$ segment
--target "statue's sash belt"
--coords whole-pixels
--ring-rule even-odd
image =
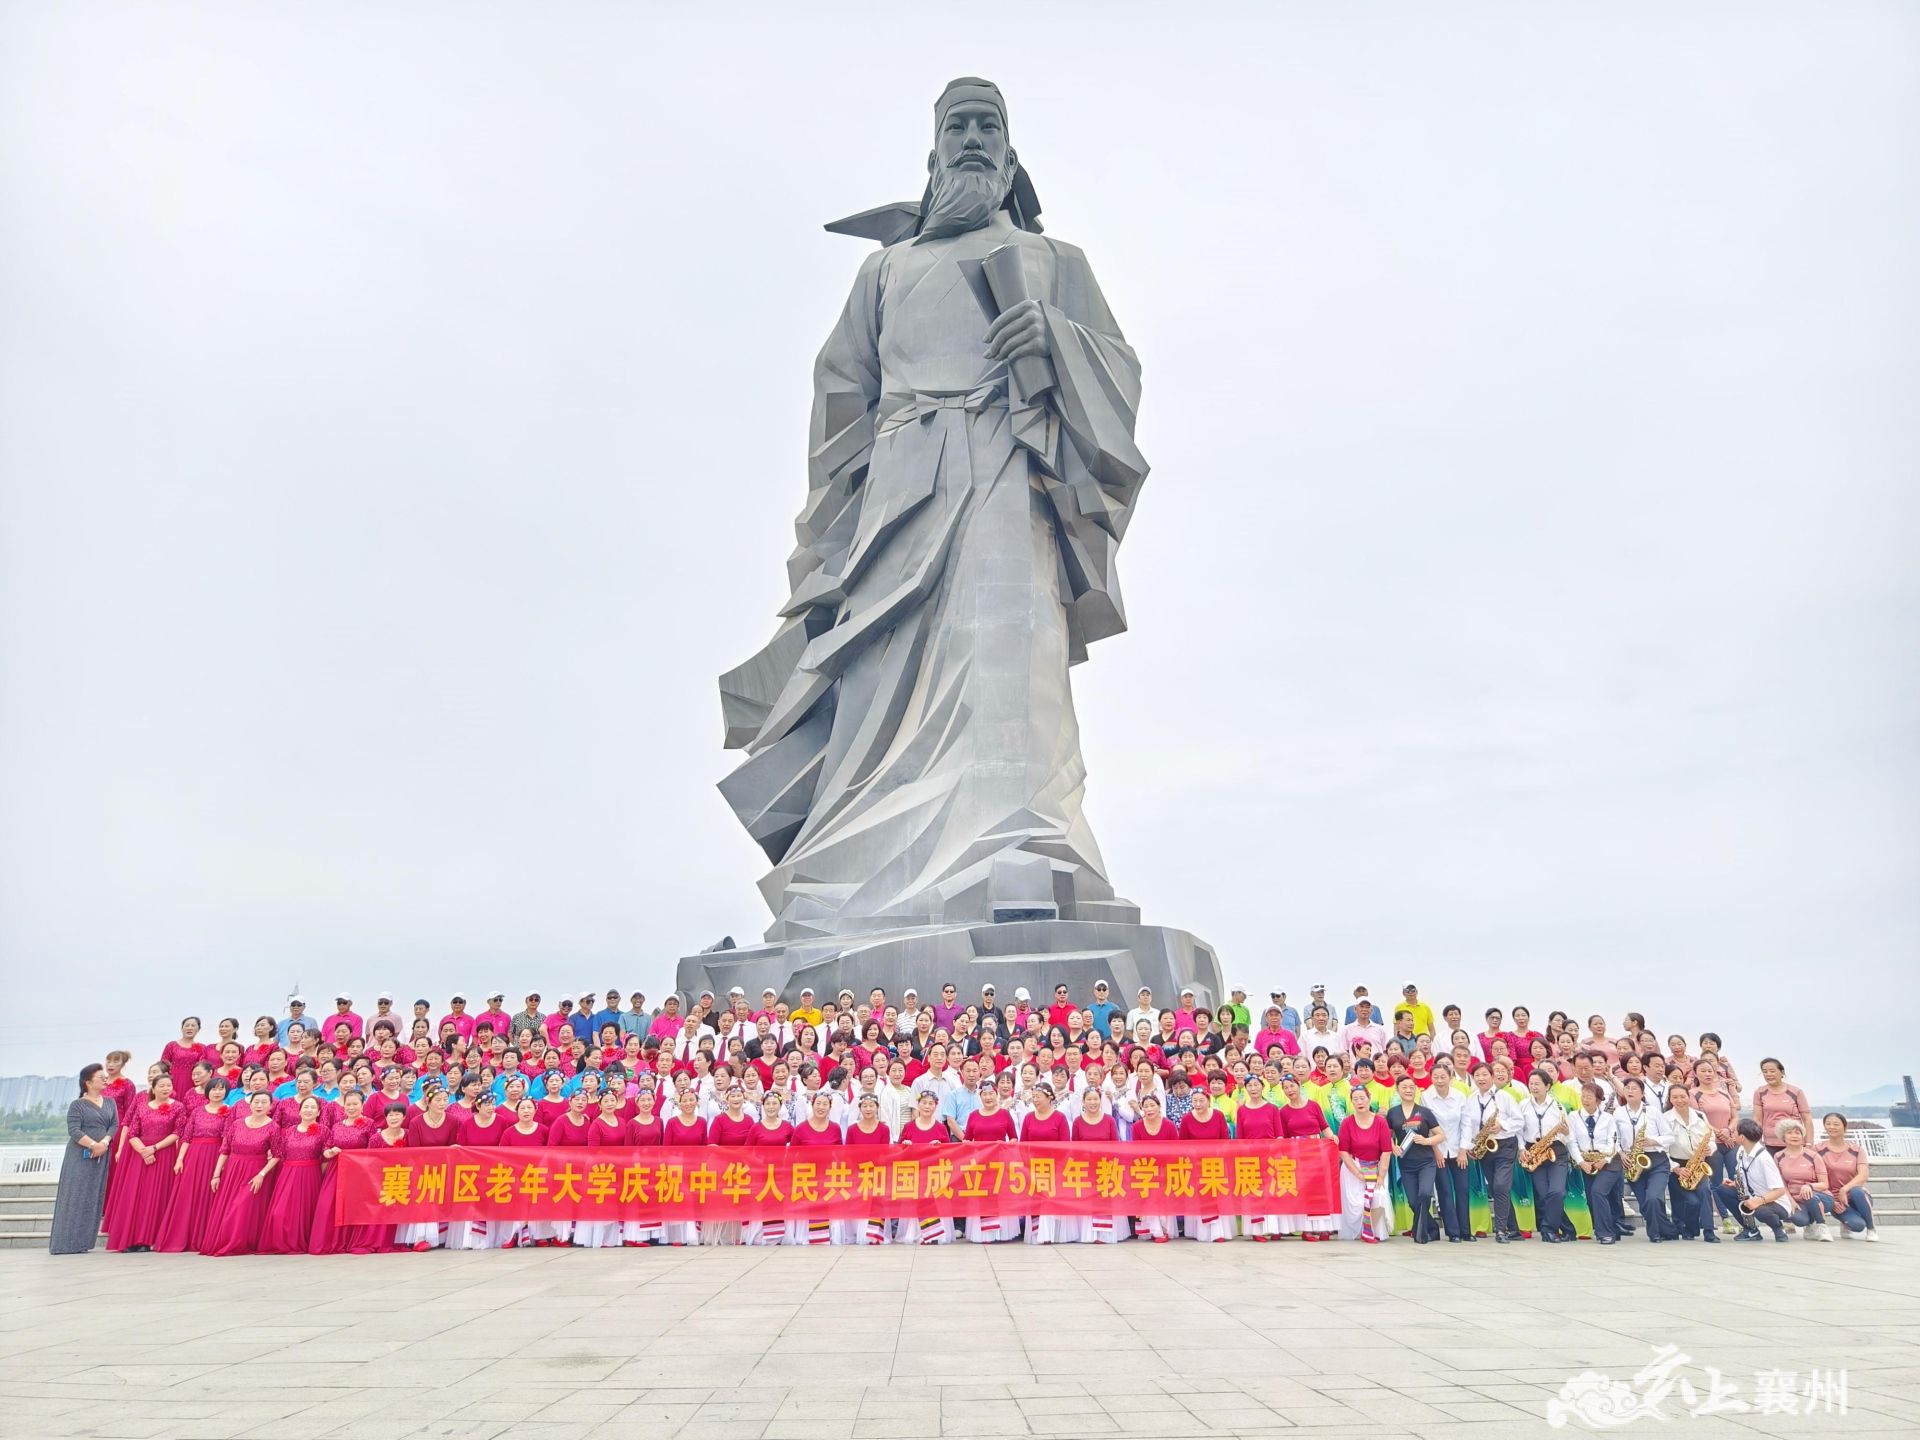
[[[877,407],[881,415],[876,427],[877,433],[884,434],[916,420],[926,420],[943,411],[956,410],[978,413],[994,407],[1005,408],[1008,403],[1003,380],[997,380],[966,391],[918,391],[910,394],[890,393],[882,396]]]

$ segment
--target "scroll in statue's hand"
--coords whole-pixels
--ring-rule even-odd
[[[985,341],[989,356],[996,360],[1010,361],[1030,356],[1047,357],[1050,353],[1044,320],[1039,302],[1030,299],[1022,301],[1007,309],[991,322],[986,332]]]

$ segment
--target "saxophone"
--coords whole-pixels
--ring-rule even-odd
[[[1641,1178],[1652,1165],[1652,1157],[1646,1150],[1644,1125],[1636,1128],[1632,1145],[1624,1160],[1623,1171],[1625,1180],[1630,1183]]]
[[[1483,1123],[1469,1147],[1467,1153],[1471,1159],[1481,1160],[1492,1154],[1497,1148],[1496,1133],[1499,1127],[1499,1116],[1496,1109]]]
[[[1519,1165],[1530,1173],[1553,1158],[1556,1137],[1567,1129],[1564,1114],[1554,1128],[1532,1144],[1523,1148],[1519,1157]]]
[[[1689,1191],[1696,1189],[1707,1177],[1711,1168],[1706,1157],[1713,1140],[1713,1128],[1709,1123],[1704,1130],[1702,1136],[1685,1165],[1680,1168],[1676,1177],[1680,1186]]]

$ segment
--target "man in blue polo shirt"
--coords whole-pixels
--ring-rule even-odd
[[[1109,982],[1103,978],[1096,981],[1093,988],[1093,1002],[1087,1007],[1093,1019],[1093,1034],[1104,1038],[1109,1032],[1110,1020],[1115,1016],[1124,1016],[1122,1008],[1111,1000]]]

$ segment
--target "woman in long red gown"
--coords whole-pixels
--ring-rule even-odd
[[[148,1096],[135,1104],[127,1120],[128,1136],[124,1158],[135,1169],[118,1230],[109,1237],[109,1250],[138,1252],[151,1250],[159,1240],[176,1182],[176,1152],[188,1107],[173,1100],[173,1080],[164,1070],[150,1083]]]
[[[314,1214],[321,1186],[321,1162],[329,1140],[329,1123],[325,1120],[326,1102],[312,1094],[301,1101],[294,1124],[281,1130],[273,1148],[280,1162],[273,1192],[261,1229],[258,1254],[307,1254],[312,1234]]]
[[[173,1083],[174,1093],[185,1104],[185,1097],[192,1093],[192,1069],[195,1064],[208,1058],[208,1047],[197,1040],[201,1025],[200,1017],[190,1016],[182,1020],[179,1039],[167,1043],[163,1048],[160,1059],[168,1067]]]
[[[127,1050],[116,1050],[106,1053],[103,1099],[112,1099],[120,1118],[110,1142],[110,1163],[102,1227],[109,1240],[117,1227],[118,1216],[124,1211],[124,1202],[132,1172],[125,1160],[126,1120],[130,1116],[137,1092],[136,1084],[122,1072],[131,1055]]]
[[[271,1116],[272,1097],[263,1091],[251,1096],[249,1113],[229,1124],[210,1185],[215,1198],[200,1251],[204,1255],[230,1255],[254,1253],[271,1196],[273,1175],[279,1161],[272,1151],[278,1128]]]
[[[823,1088],[812,1095],[807,1115],[794,1127],[789,1143],[796,1148],[838,1147],[844,1145],[844,1136],[839,1125],[832,1118],[836,1097]],[[834,1222],[826,1219],[808,1218],[789,1220],[791,1244],[827,1245],[835,1243]]]
[[[881,1118],[880,1098],[876,1092],[861,1092],[857,1098],[857,1117],[846,1129],[845,1142],[849,1147],[884,1147],[893,1143],[891,1131]],[[845,1220],[836,1222],[837,1242],[844,1245],[884,1245],[889,1243],[889,1223],[883,1218],[869,1218],[864,1220]]]
[[[1090,1085],[1082,1093],[1082,1112],[1071,1121],[1071,1140],[1077,1143],[1113,1143],[1118,1141],[1118,1127],[1112,1116],[1105,1113],[1100,1088]],[[1082,1243],[1112,1244],[1129,1238],[1130,1227],[1127,1215],[1102,1215],[1075,1217],[1071,1222],[1076,1232],[1073,1238]]]
[[[622,1114],[623,1102],[621,1087],[616,1086],[601,1092],[598,1098],[598,1114],[588,1123],[589,1149],[623,1148],[632,1143],[628,1125]],[[616,1218],[575,1221],[572,1238],[575,1245],[584,1248],[620,1248],[622,1241],[622,1222]]]
[[[708,1123],[708,1143],[713,1146],[739,1148],[749,1144],[754,1130],[760,1123],[757,1117],[746,1113],[746,1091],[738,1080],[730,1080],[725,1087],[723,1099],[725,1109]],[[700,1222],[700,1240],[703,1245],[739,1245],[742,1241],[742,1223],[736,1220]]]
[[[1256,1074],[1249,1074],[1245,1083],[1245,1096],[1238,1105],[1234,1121],[1235,1139],[1257,1141],[1282,1138],[1280,1109],[1266,1100],[1263,1080]],[[1250,1214],[1240,1218],[1242,1232],[1258,1242],[1266,1243],[1280,1233],[1280,1216],[1276,1214]]]
[[[768,1090],[761,1098],[760,1117],[749,1135],[747,1143],[750,1148],[786,1148],[791,1141],[793,1126],[784,1119],[784,1098],[779,1092]],[[743,1243],[749,1246],[778,1246],[788,1243],[788,1223],[784,1216],[746,1221],[744,1228]]]
[[[667,1118],[663,1124],[663,1145],[670,1147],[686,1147],[705,1146],[708,1138],[708,1125],[697,1113],[698,1095],[690,1088],[679,1093],[676,1098],[678,1113]],[[666,1221],[662,1226],[667,1244],[677,1247],[700,1243],[699,1223],[695,1221]]]
[[[183,1120],[175,1163],[175,1187],[154,1250],[165,1253],[182,1253],[199,1250],[215,1204],[210,1182],[219,1158],[222,1141],[234,1117],[225,1102],[230,1089],[223,1076],[216,1074],[208,1080],[205,1103],[190,1110]]]
[[[345,1091],[340,1098],[341,1114],[327,1129],[327,1143],[322,1157],[327,1163],[316,1204],[308,1249],[308,1254],[372,1254],[389,1248],[391,1226],[342,1226],[335,1221],[334,1213],[343,1153],[366,1149],[375,1134],[374,1122],[366,1115],[364,1102],[358,1091]]]

